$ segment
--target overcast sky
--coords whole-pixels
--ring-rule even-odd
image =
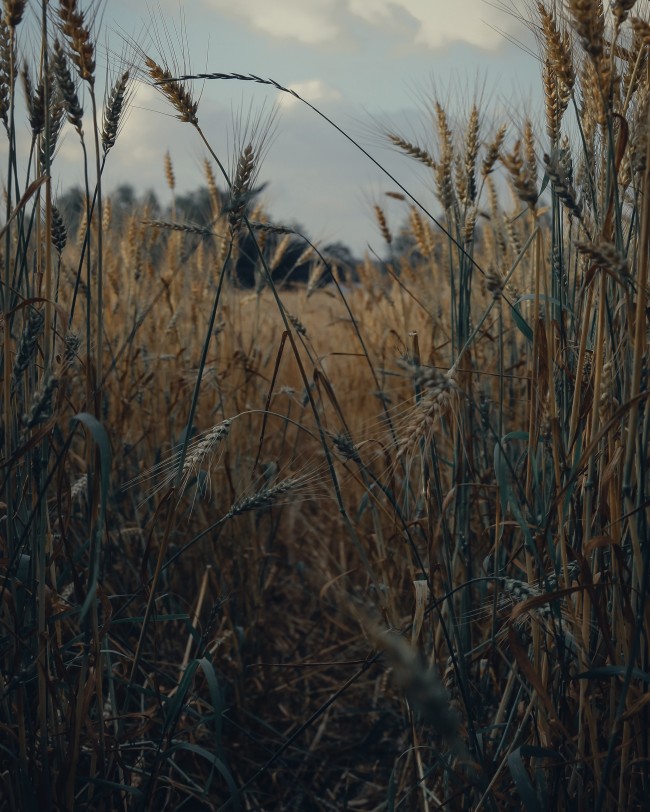
[[[431,123],[426,104],[436,94],[451,110],[468,111],[474,96],[480,93],[488,138],[492,131],[491,122],[520,118],[525,109],[540,121],[538,62],[508,38],[531,40],[522,22],[483,0],[194,0],[104,0],[99,38],[114,52],[123,51],[123,37],[133,39],[156,58],[174,59],[195,71],[255,73],[294,88],[356,138],[418,195],[431,202],[430,183],[420,167],[394,152],[382,138],[382,127],[389,125],[407,137],[431,147]],[[342,240],[361,255],[367,244],[382,250],[372,214],[373,203],[382,202],[396,228],[403,210],[384,195],[394,187],[357,151],[309,109],[270,88],[235,82],[210,81],[192,88],[201,98],[198,119],[215,150],[229,166],[233,158],[233,115],[280,102],[275,135],[260,171],[269,211],[277,221],[298,221],[323,242]],[[163,155],[170,149],[180,193],[203,185],[202,164],[205,151],[192,128],[175,120],[171,109],[157,91],[141,85],[133,99],[132,110],[106,166],[105,183],[109,190],[127,181],[140,191],[153,187],[164,202],[170,198],[164,180]],[[61,185],[82,181],[76,135],[68,131],[57,161]],[[513,1],[525,10],[525,2]]]

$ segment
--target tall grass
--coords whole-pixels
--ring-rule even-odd
[[[435,142],[417,145],[395,131],[386,140],[430,174],[437,201],[426,205],[392,178],[404,209],[401,223],[391,223],[381,204],[375,210],[386,259],[365,258],[346,285],[336,260],[304,241],[304,255],[313,263],[309,285],[289,287],[276,277],[284,254],[303,237],[271,220],[257,202],[256,185],[273,120],[259,116],[242,125],[235,155],[220,156],[203,130],[191,76],[180,76],[174,57],[142,52],[140,66],[116,66],[101,112],[96,95],[95,20],[76,1],[5,2],[0,23],[0,112],[8,144],[2,254],[2,519],[0,534],[0,805],[2,809],[502,809],[644,809],[647,795],[648,576],[648,313],[650,21],[636,17],[634,2],[569,1],[564,12],[540,3],[533,9],[547,119],[541,132],[530,119],[486,129],[487,112],[472,104],[463,120],[434,100]],[[114,206],[101,189],[137,72],[155,86],[204,147],[211,210],[204,226],[177,220],[172,157],[163,163],[172,198],[169,216]],[[77,134],[86,182],[84,216],[74,235],[53,198],[58,138],[66,126]],[[242,252],[252,252],[256,285],[242,290],[235,270]],[[30,57],[24,16],[38,18],[42,46]],[[266,83],[270,92],[289,92],[274,80],[221,73],[207,79]],[[17,146],[25,108],[32,140],[27,157]]]

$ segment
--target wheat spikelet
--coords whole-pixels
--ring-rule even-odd
[[[645,171],[646,165],[646,158],[648,138],[648,112],[650,108],[650,95],[644,90],[640,95],[634,117],[633,117],[630,129],[630,136],[629,163],[631,171],[636,174],[641,174]]]
[[[504,258],[507,254],[507,244],[503,232],[503,218],[496,186],[489,174],[485,179],[488,195],[490,216],[492,223],[492,233],[494,237],[497,248]]]
[[[426,438],[432,431],[438,420],[450,413],[455,403],[459,397],[460,391],[455,380],[455,373],[453,369],[446,373],[442,373],[434,367],[418,366],[414,367],[413,378],[416,388],[421,391],[421,397],[411,411],[409,417],[400,433],[402,437],[398,438],[397,457],[400,458],[414,449],[421,440]]]
[[[179,468],[181,456],[181,449],[177,450],[166,460],[125,483],[123,488],[127,489],[140,482],[153,480],[157,483],[147,492],[146,499],[160,490],[169,486],[178,478],[179,486],[179,498],[186,490],[191,480],[197,476],[202,468],[213,465],[214,458],[218,451],[220,446],[229,434],[232,420],[227,419],[215,425],[202,435],[188,444],[182,467],[179,475]]]
[[[293,237],[292,231],[284,234],[275,247],[274,251],[269,263],[269,270],[272,272],[276,270],[279,266],[288,249],[291,244]]]
[[[472,205],[466,213],[465,220],[463,224],[463,240],[468,244],[474,240],[476,224],[476,220],[478,215],[478,209],[476,206]]]
[[[39,161],[42,173],[44,173],[50,168],[54,158],[60,132],[62,127],[65,114],[65,108],[58,92],[54,98],[50,98],[50,120],[48,132],[40,139],[39,154]]]
[[[630,12],[636,4],[636,0],[612,0],[610,7],[613,14],[616,20],[617,26],[620,27],[626,20]]]
[[[215,176],[210,161],[206,158],[203,163],[204,172],[210,197],[212,217],[215,221],[220,214],[221,208],[221,201]]]
[[[209,228],[205,226],[156,220],[143,220],[142,224],[156,229],[195,234],[207,237],[214,236],[214,232]]]
[[[4,0],[4,12],[8,25],[12,28],[16,28],[22,20],[26,5],[26,0]]]
[[[529,164],[524,158],[522,154],[522,144],[521,140],[517,140],[511,152],[503,155],[501,160],[508,171],[517,196],[531,208],[534,208],[537,201],[536,167]],[[525,151],[528,152],[528,145]]]
[[[22,374],[28,367],[30,362],[36,351],[37,343],[39,337],[42,331],[44,322],[44,316],[42,312],[33,308],[30,309],[26,324],[22,332],[18,346],[12,372],[12,388],[15,388]]]
[[[166,181],[169,189],[173,192],[175,189],[176,183],[171,156],[167,149],[164,156],[164,168]]]
[[[553,68],[549,60],[546,60],[542,72],[542,78],[544,89],[546,121],[546,127],[551,143],[555,144],[559,138],[561,115],[557,83]]]
[[[295,233],[293,229],[288,227],[269,223],[254,221],[248,221],[251,228],[264,234],[269,234],[290,235]],[[296,267],[306,260],[305,256],[306,252],[303,253],[296,262]]]
[[[440,155],[440,159],[436,165],[435,173],[436,193],[444,211],[450,211],[453,205],[453,164],[454,160],[453,147],[453,135],[448,123],[446,114],[440,103],[436,101],[435,105]]]
[[[584,59],[580,79],[580,86],[583,103],[583,119],[587,128],[596,124],[602,127],[606,127],[609,115],[614,109],[614,100],[618,95],[618,89],[620,85],[620,79],[613,62],[607,54],[603,54],[597,61],[590,59]]]
[[[481,169],[483,177],[486,178],[493,172],[496,161],[500,158],[501,152],[507,129],[507,125],[501,125],[498,130],[492,142],[488,145],[484,159],[482,163]]]
[[[88,214],[86,206],[84,205],[82,209],[81,215],[78,226],[77,230],[76,239],[78,245],[83,246],[86,238],[86,234],[88,227]]]
[[[81,345],[81,337],[73,330],[69,330],[66,334],[64,340],[64,351],[62,361],[62,368],[66,370],[74,366],[78,360],[78,356]]]
[[[498,578],[499,584],[513,597],[520,601],[535,597],[539,597],[543,592],[537,587],[525,581],[509,577]]]
[[[107,198],[104,203],[103,207],[102,216],[102,226],[104,231],[108,231],[111,222],[112,212],[112,202],[111,198]]]
[[[33,86],[28,66],[25,64],[21,71],[21,77],[27,110],[28,118],[33,137],[37,136],[43,131],[45,120],[45,111],[44,107],[45,91],[43,83],[39,83],[35,91]]]
[[[538,170],[537,163],[535,139],[532,122],[528,117],[524,124],[524,154],[527,168],[532,180],[536,185]]]
[[[559,589],[558,579],[554,571],[546,574],[538,583],[534,584],[516,578],[500,576],[496,578],[497,583],[506,591],[511,598],[519,603],[546,595],[550,596]],[[545,620],[550,622],[554,615],[550,605],[546,603],[538,603],[530,611],[534,612]],[[569,583],[577,579],[580,571],[578,565],[574,562],[570,562],[568,569]]]
[[[630,17],[630,23],[634,32],[645,45],[650,45],[650,22],[638,17]]]
[[[67,230],[61,214],[56,206],[52,206],[52,218],[51,241],[60,258],[67,242]]]
[[[521,253],[522,247],[522,242],[519,229],[520,225],[518,221],[513,218],[509,218],[506,222],[506,230],[508,238],[509,246],[512,250],[515,256]],[[507,254],[507,245],[504,250]]]
[[[87,492],[88,483],[88,479],[86,473],[74,482],[71,488],[71,499],[73,503],[78,500],[84,497]]]
[[[579,220],[582,216],[582,207],[577,198],[577,194],[573,186],[570,152],[567,145],[563,150],[554,152],[551,156],[544,154],[544,161],[547,175],[553,185],[554,190],[567,210]]]
[[[502,294],[504,281],[502,276],[497,269],[492,266],[491,265],[486,273],[485,282],[486,289],[492,296],[495,300],[500,298]]]
[[[575,241],[575,245],[579,252],[587,257],[600,267],[624,278],[629,278],[629,264],[627,258],[621,254],[615,245],[601,238],[594,242],[580,241]]]
[[[270,229],[263,228],[257,229],[249,219],[248,226],[256,231],[257,236],[256,239],[259,253],[264,257],[266,249],[269,235],[274,232]],[[258,276],[258,285],[259,289],[263,288],[266,284],[266,275],[264,271],[262,263],[256,263],[255,272]],[[263,216],[262,212],[258,213]],[[259,220],[255,222],[259,224]]]
[[[28,430],[50,418],[52,414],[52,403],[55,390],[59,384],[59,378],[53,374],[51,370],[47,370],[45,374],[40,388],[33,394],[30,408],[27,414],[23,415],[23,423]]]
[[[13,57],[11,46],[12,41],[8,26],[2,14],[0,14],[0,117],[7,128],[8,124],[8,114],[10,107],[10,98],[12,78],[12,65],[15,61]]]
[[[169,69],[161,67],[151,58],[145,55],[144,59],[148,74],[155,85],[176,110],[178,119],[196,126],[198,122],[198,102],[194,101],[188,88],[184,83],[177,81],[172,81],[173,77]]]
[[[606,122],[605,111],[596,69],[590,59],[584,59],[581,67],[580,74],[581,113],[583,129],[585,133],[585,139],[589,145],[593,144],[597,125],[604,126]]]
[[[385,213],[379,205],[375,205],[374,210],[376,218],[380,231],[382,237],[387,245],[391,246],[393,239],[392,234],[388,226]]]
[[[232,506],[224,518],[226,520],[247,512],[269,507],[280,498],[302,485],[305,479],[301,477],[289,477],[273,485],[265,486],[251,495],[243,498],[234,504]]]
[[[604,29],[605,25],[602,0],[566,0],[565,5],[568,11],[573,28],[582,43],[584,49],[593,59],[597,59],[603,54],[604,46]]]
[[[310,271],[307,289],[307,297],[309,297],[317,290],[326,270],[326,266],[321,262],[317,262],[312,264]]]
[[[307,336],[307,331],[304,325],[299,318],[294,315],[287,313],[287,317],[290,322],[293,326],[296,332],[303,336]]]
[[[127,261],[133,260],[136,255],[140,243],[139,236],[139,224],[134,215],[129,218],[128,226],[126,232],[126,238],[123,244],[123,252]]]
[[[425,150],[417,146],[397,135],[389,132],[386,137],[397,147],[411,157],[435,171],[438,166],[432,156]]]
[[[602,371],[599,397],[598,404],[601,420],[606,421],[609,417],[620,405],[615,395],[616,389],[616,368],[613,360],[608,360],[603,366]]]
[[[314,260],[317,255],[315,246],[309,243],[298,257],[296,261],[296,267],[311,261]],[[295,234],[295,230],[291,232]]]
[[[228,217],[232,235],[240,229],[244,210],[253,182],[256,165],[256,155],[251,142],[242,151],[238,160],[231,190],[231,203]]]
[[[69,45],[72,61],[76,65],[80,78],[91,86],[94,86],[95,61],[94,46],[92,42],[90,30],[86,23],[86,13],[78,10],[77,0],[59,0],[58,14],[62,32]]]
[[[52,64],[54,69],[54,72],[65,107],[69,123],[73,126],[79,135],[83,136],[83,110],[80,103],[75,83],[69,68],[67,57],[59,41],[55,39],[53,50]]]
[[[626,110],[629,103],[643,83],[647,85],[648,46],[650,42],[650,24],[646,23],[644,27],[638,27],[634,25],[635,18],[633,18],[632,25],[633,36],[630,50],[627,52],[622,81],[622,94],[625,101],[624,107]]]
[[[496,243],[499,254],[505,260],[509,255],[510,246],[508,242],[509,238],[514,246],[513,253],[516,252],[516,248],[519,243],[518,239],[512,239],[509,234],[512,230],[511,223],[509,219],[505,225],[505,229],[501,226],[494,229],[494,239]]]
[[[127,100],[130,76],[128,69],[118,79],[112,87],[104,106],[103,121],[101,135],[101,139],[104,155],[106,155],[115,144],[117,136],[119,131],[123,110]]]
[[[424,221],[417,208],[413,205],[409,211],[409,222],[411,230],[416,242],[417,249],[424,258],[433,255],[433,242],[431,232],[428,226]]]
[[[480,123],[478,107],[474,104],[470,113],[465,144],[465,151],[463,159],[459,166],[457,186],[459,199],[464,206],[470,206],[475,202],[477,193],[476,178],[476,162],[480,146],[479,135]]]
[[[584,153],[580,154],[579,161],[575,173],[575,187],[584,189],[589,187],[590,182],[591,170],[591,166],[590,162],[586,156],[596,156],[595,129],[595,122],[592,118],[587,120],[583,115],[583,129],[585,136],[585,146]],[[588,198],[583,198],[583,204],[586,209],[590,202]]]
[[[211,461],[217,449],[229,434],[232,420],[226,419],[213,427],[199,439],[191,444],[188,448],[186,458],[184,462],[181,476],[182,490],[184,490],[190,480],[207,460]]]
[[[335,434],[332,438],[332,443],[345,460],[351,460],[361,465],[361,458],[359,454],[358,446],[354,443],[348,433],[341,434]]]
[[[537,8],[544,37],[545,55],[545,61],[549,63],[552,72],[558,83],[562,88],[561,94],[570,97],[575,84],[576,74],[572,56],[571,39],[568,33],[559,30],[553,10],[538,1]]]

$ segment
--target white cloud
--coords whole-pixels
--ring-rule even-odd
[[[305,44],[316,45],[334,41],[343,35],[355,19],[386,30],[394,29],[396,22],[410,17],[416,26],[415,43],[435,49],[452,42],[465,42],[481,48],[493,49],[503,42],[503,35],[490,26],[511,30],[521,24],[484,0],[461,0],[452,4],[447,0],[308,0],[240,0],[235,4],[230,0],[206,0],[210,6],[223,13],[245,19],[250,25],[272,36],[295,39]]]
[[[317,44],[327,42],[336,38],[339,32],[338,18],[339,0],[272,0],[238,0],[237,4],[229,0],[210,0],[209,4],[218,10],[231,15],[244,18],[254,27],[274,37],[285,37],[298,40],[306,44]]]
[[[483,0],[464,0],[450,4],[447,0],[348,0],[349,10],[353,14],[372,24],[383,26],[393,23],[399,13],[406,13],[415,21],[418,27],[415,42],[433,48],[439,48],[451,42],[462,41],[481,48],[493,49],[503,42],[503,36],[492,27],[509,28],[514,21]]]
[[[339,91],[329,86],[321,80],[315,79],[290,84],[289,88],[295,91],[302,98],[311,103],[326,101],[333,101],[340,100],[342,97]],[[297,99],[291,95],[285,93],[280,96],[278,102],[281,107],[289,107],[299,103]]]

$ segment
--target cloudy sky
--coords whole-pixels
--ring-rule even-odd
[[[430,101],[437,96],[450,110],[463,114],[477,95],[481,98],[487,138],[496,122],[520,119],[525,110],[540,120],[537,60],[509,40],[531,40],[522,22],[499,8],[503,3],[476,0],[240,0],[104,0],[99,38],[114,54],[124,50],[124,39],[134,41],[153,56],[198,71],[255,73],[294,88],[358,140],[416,194],[431,202],[430,182],[418,166],[391,150],[382,135],[387,126],[422,144],[431,146]],[[193,85],[200,98],[199,120],[210,142],[226,165],[233,161],[233,122],[279,103],[274,137],[260,171],[260,181],[269,182],[264,194],[269,210],[277,221],[302,223],[315,239],[347,242],[360,255],[368,245],[382,250],[372,214],[373,203],[386,205],[391,221],[396,228],[404,212],[384,194],[394,188],[363,156],[309,109],[270,88],[235,82],[212,81]],[[206,152],[192,128],[175,120],[168,104],[153,88],[138,86],[129,116],[107,165],[105,179],[108,190],[128,181],[139,190],[154,188],[163,201],[170,198],[164,179],[163,157],[168,148],[172,156],[179,193],[195,189],[203,183],[201,165]],[[62,185],[80,181],[79,150],[74,134],[68,132],[57,161]],[[525,9],[525,1],[508,0],[508,5]],[[102,68],[115,57],[99,59]]]

